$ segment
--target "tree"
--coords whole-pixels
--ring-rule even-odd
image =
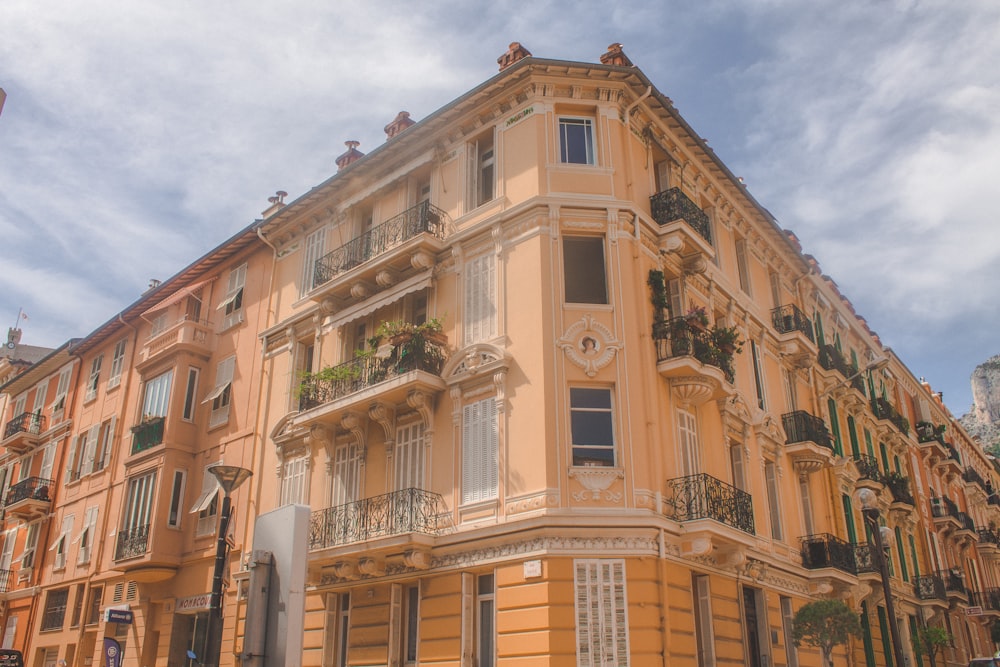
[[[937,626],[925,626],[918,629],[916,635],[912,637],[912,641],[916,650],[926,653],[930,660],[931,667],[936,667],[936,656],[942,649],[950,644],[952,640],[951,636],[944,628]]]
[[[820,648],[823,656],[823,664],[828,667],[832,665],[832,651],[838,645],[847,644],[850,637],[857,637],[862,632],[858,614],[853,611],[841,600],[818,600],[802,606],[796,613],[793,619],[793,639],[796,647],[804,643]]]

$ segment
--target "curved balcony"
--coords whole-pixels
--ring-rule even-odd
[[[800,537],[800,549],[804,568],[812,570],[833,568],[845,573],[853,575],[857,573],[857,567],[855,555],[855,545],[830,534],[817,534]]]
[[[786,435],[785,450],[798,468],[804,472],[812,472],[831,465],[835,456],[833,440],[823,420],[805,411],[795,411],[782,415],[782,424]]]
[[[426,269],[433,265],[435,256],[444,246],[448,216],[440,209],[425,201],[382,223],[317,260],[314,267],[314,287],[308,296],[319,301],[329,297],[346,300],[351,297],[353,287],[385,283],[377,277],[381,274],[389,278],[413,269]]]
[[[698,403],[732,394],[735,375],[733,363],[734,349],[723,349],[714,343],[710,332],[695,319],[684,316],[653,322],[652,337],[656,347],[658,372],[682,393],[695,394],[691,397]]]
[[[849,381],[849,385],[863,395],[865,394],[864,380],[858,368],[849,363],[841,351],[831,344],[824,344],[819,346],[818,359],[820,367],[825,371],[827,376],[831,376],[834,372],[839,375],[841,380]]]
[[[890,510],[908,513],[915,510],[915,500],[910,489],[910,482],[909,478],[899,473],[892,472],[885,476],[885,483],[889,490],[892,497],[892,501],[890,505]]]
[[[872,410],[878,419],[889,422],[894,425],[899,432],[904,436],[908,436],[910,431],[910,424],[907,418],[902,415],[898,411],[886,398],[880,397],[876,397],[871,401]]]
[[[359,357],[309,376],[303,380],[298,390],[299,415],[295,421],[297,425],[336,421],[343,413],[360,406],[368,406],[375,400],[396,405],[404,403],[412,392],[419,391],[433,394],[445,389],[445,384],[440,375],[445,358],[442,345],[428,342],[425,347],[409,350],[402,346],[395,347],[383,358],[378,353]]]
[[[856,485],[859,488],[869,488],[879,493],[885,487],[885,478],[880,469],[876,458],[870,455],[862,454],[857,456],[853,459],[859,475]]]
[[[790,358],[795,366],[804,367],[809,365],[815,361],[817,355],[812,322],[795,304],[786,304],[771,310],[771,320],[780,342],[780,349],[782,356]]]
[[[41,441],[41,434],[45,432],[47,425],[47,418],[39,413],[25,412],[8,421],[5,427],[3,440],[0,444],[10,452],[16,454],[23,454]]]
[[[8,518],[15,518],[28,522],[46,516],[52,503],[51,492],[53,488],[53,480],[47,478],[29,477],[13,485],[8,489],[4,506],[4,516]]]
[[[937,574],[917,576],[914,580],[914,587],[917,597],[922,600],[932,600],[947,601],[947,595],[944,580]]]
[[[660,227],[660,234],[663,239],[662,245],[666,251],[680,253],[687,265],[703,269],[706,261],[715,257],[710,220],[707,214],[700,208],[679,188],[675,187],[650,196],[650,207],[652,218]]]
[[[915,429],[920,449],[923,453],[931,458],[932,465],[937,462],[947,458],[949,454],[943,435],[944,430],[943,426],[935,427],[931,422],[917,422]]]
[[[126,573],[130,578],[140,582],[151,583],[167,580],[177,573],[179,559],[162,553],[162,549],[154,547],[150,523],[119,529],[114,541],[114,552],[115,570]],[[159,540],[162,544],[164,540],[161,536]]]
[[[755,534],[752,496],[749,493],[704,473],[667,480],[668,498],[666,502],[671,518],[681,522],[697,521],[707,519],[729,526],[750,535]]]

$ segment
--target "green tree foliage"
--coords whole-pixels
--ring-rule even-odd
[[[938,626],[925,626],[918,629],[917,634],[911,638],[915,648],[926,654],[930,660],[931,667],[936,667],[936,656],[941,650],[950,644],[952,639],[950,634],[943,628]],[[994,633],[997,627],[994,626]]]
[[[793,619],[793,639],[797,647],[803,643],[820,648],[823,658],[823,665],[832,666],[832,652],[836,646],[846,644],[850,637],[858,637],[862,631],[858,614],[851,610],[849,606],[839,600],[818,600],[802,606],[796,613]]]

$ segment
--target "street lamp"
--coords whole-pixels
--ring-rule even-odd
[[[206,637],[206,649],[204,658],[201,664],[206,667],[217,667],[220,659],[222,640],[222,588],[228,549],[227,537],[231,515],[231,492],[253,475],[251,471],[240,467],[216,464],[208,467],[207,471],[214,475],[223,491],[223,498],[218,532],[216,553]]]
[[[903,653],[891,589],[888,568],[888,558],[885,550],[887,546],[889,529],[879,525],[880,511],[877,505],[876,493],[869,489],[863,489],[859,492],[858,497],[861,503],[863,516],[870,529],[874,545],[873,559],[877,562],[883,590],[890,634],[893,646],[894,663],[899,667],[905,665]]]

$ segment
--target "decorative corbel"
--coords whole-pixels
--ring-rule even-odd
[[[368,411],[368,415],[371,420],[379,424],[382,429],[385,436],[384,442],[387,455],[391,456],[394,444],[395,426],[395,411],[394,407],[382,402],[377,402],[370,405]]]

